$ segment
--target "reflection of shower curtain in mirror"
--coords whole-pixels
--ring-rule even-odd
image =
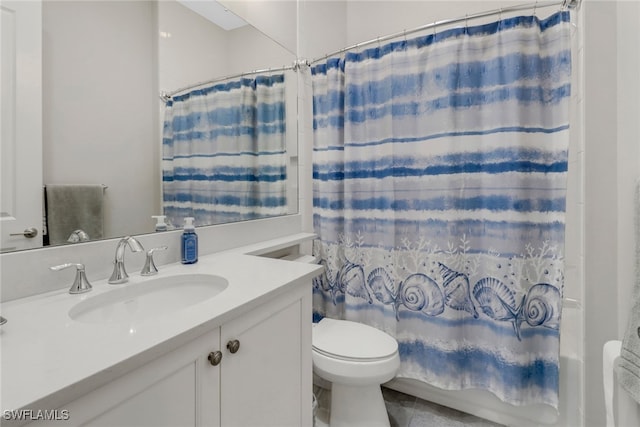
[[[285,214],[287,209],[286,196],[285,82],[283,73],[278,75],[246,77],[195,90],[167,101],[163,131],[163,203],[164,213],[172,224],[180,227],[184,217],[195,217],[198,226],[266,217]]]

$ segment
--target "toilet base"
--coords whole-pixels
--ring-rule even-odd
[[[388,415],[381,391],[380,385],[362,386],[351,386],[332,382],[331,397],[330,422],[328,427],[390,427]]]

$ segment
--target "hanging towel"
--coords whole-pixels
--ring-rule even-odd
[[[633,305],[625,335],[623,340],[618,371],[618,379],[623,388],[640,404],[640,181],[638,181],[636,189],[635,210],[636,251],[635,256],[636,263],[635,270],[636,277],[635,286],[633,293]]]
[[[104,187],[100,185],[46,185],[46,210],[49,241],[51,245],[64,244],[74,231],[80,229],[87,233],[92,240],[103,238],[104,200]]]

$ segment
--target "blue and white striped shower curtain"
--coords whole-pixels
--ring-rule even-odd
[[[173,225],[182,226],[184,217],[195,217],[197,225],[207,225],[279,215],[287,213],[286,186],[285,83],[284,74],[264,76],[246,77],[200,89],[175,97],[167,102],[163,131],[163,203],[164,213]]]
[[[312,68],[314,124],[313,175],[314,228],[319,237],[313,250],[326,267],[326,275],[314,280],[314,317],[344,318],[372,325],[398,338],[401,360],[399,376],[416,379],[444,389],[485,388],[509,404],[547,404],[557,408],[559,377],[559,330],[564,277],[563,258],[566,185],[568,158],[571,64],[569,12],[559,12],[541,21],[535,16],[516,17],[484,25],[442,31],[434,35],[400,41],[326,60]]]

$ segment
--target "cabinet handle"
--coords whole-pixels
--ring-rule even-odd
[[[239,350],[240,344],[239,340],[230,340],[227,344],[227,349],[233,354],[237,352]]]
[[[214,352],[210,352],[208,356],[208,359],[211,365],[216,366],[220,364],[223,355],[220,351],[216,351]]]

